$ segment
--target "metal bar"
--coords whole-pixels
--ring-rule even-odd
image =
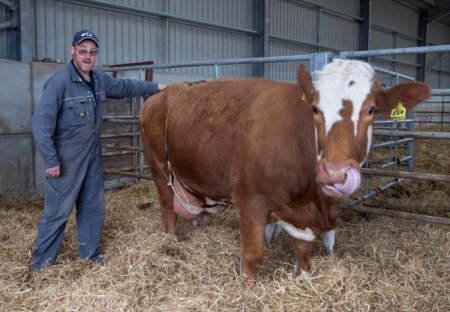
[[[414,122],[414,119],[405,119],[403,120],[377,120],[373,123],[376,125],[383,124],[392,124],[403,123]]]
[[[399,178],[404,178],[416,180],[434,181],[441,182],[450,182],[450,175],[436,174],[425,173],[413,172],[399,171],[387,170],[367,168],[362,168],[361,171],[363,174],[372,175],[392,177]]]
[[[404,179],[394,179],[389,182],[383,185],[376,187],[375,189],[368,193],[354,200],[347,201],[347,205],[352,206],[353,206],[360,203],[365,200],[377,194],[382,192],[391,187],[401,182]]]
[[[121,115],[119,116],[103,116],[103,121],[108,121],[110,119],[133,119],[138,118],[137,116],[125,115]]]
[[[418,131],[414,132],[397,130],[394,131],[390,130],[383,130],[375,129],[373,132],[374,135],[379,136],[399,136],[417,138],[439,139],[450,139],[450,132],[430,132]]]
[[[392,217],[396,217],[413,220],[422,222],[431,223],[450,225],[450,219],[441,217],[425,215],[421,215],[417,214],[400,211],[384,209],[380,208],[375,208],[364,205],[356,207],[352,206],[347,206],[343,205],[341,208],[362,213],[368,213],[382,215]]]
[[[127,137],[140,136],[140,133],[110,133],[108,134],[101,134],[101,138],[103,139],[108,138],[112,138]]]
[[[397,144],[400,144],[408,142],[414,139],[412,138],[407,138],[405,139],[401,139],[397,140],[389,141],[378,143],[372,145],[372,148],[377,148],[389,146]]]
[[[415,80],[415,78],[410,76],[405,75],[392,71],[384,69],[383,68],[371,65],[374,70],[378,72],[387,73],[385,74],[395,75],[396,77],[400,77],[407,80]]]
[[[17,6],[11,1],[7,0],[0,0],[0,4],[4,5],[7,9],[12,10],[16,9]]]
[[[138,120],[133,120],[119,119],[115,119],[112,118],[108,119],[104,119],[102,120],[109,123],[113,123],[130,124],[137,124],[138,122]]]
[[[450,89],[433,89],[431,91],[433,96],[434,95],[439,96],[443,95],[442,96],[446,95],[450,95]]]
[[[379,166],[379,169],[383,169],[385,168],[394,166],[411,160],[413,159],[413,156],[411,155],[409,155],[397,160],[396,160],[386,163],[383,164]]]
[[[137,169],[133,166],[134,167],[126,167],[116,168],[112,170],[117,170],[121,171],[130,172],[130,171],[132,172],[136,170]],[[149,169],[148,166],[147,167],[145,164],[144,169]]]
[[[102,147],[105,148],[116,149],[121,150],[136,151],[141,152],[144,150],[141,148],[133,146],[129,146],[117,144],[102,144]]]
[[[152,178],[152,177],[148,175],[144,175],[135,173],[124,172],[119,170],[108,169],[104,169],[103,172],[106,174],[116,175],[133,177],[142,179],[146,179],[151,180]]]
[[[410,54],[431,53],[446,52],[450,52],[450,45],[435,45],[437,46],[415,47],[406,48],[388,49],[384,49],[361,51],[342,51],[339,55],[340,57],[345,58],[368,57],[372,56],[391,55]]]
[[[325,45],[307,41],[289,38],[277,35],[269,35],[269,39],[273,40],[277,40],[284,43],[292,43],[298,45],[316,48],[325,50],[333,52],[339,52],[339,49],[334,48],[329,46],[325,46]]]
[[[8,21],[1,22],[0,25],[0,30],[11,28],[13,28],[15,24],[12,20],[6,20]]]
[[[121,152],[102,152],[102,154],[104,157],[119,156],[124,155],[128,155],[136,153],[136,151],[123,151]]]
[[[259,63],[287,62],[294,61],[309,61],[311,55],[307,54],[305,55],[279,56],[269,57],[245,58],[229,59],[215,60],[195,62],[184,62],[168,64],[154,65],[156,64],[150,65],[133,66],[121,67],[116,67],[112,69],[108,67],[97,67],[105,72],[112,71],[124,71],[145,69],[147,68],[152,69],[175,68],[198,66],[230,65],[242,64]]]
[[[434,115],[432,114],[439,115],[443,115],[450,114],[450,111],[446,112],[447,111],[415,111],[416,115],[420,114],[427,115]],[[417,121],[420,122],[422,121]],[[440,120],[439,122],[441,122]]]

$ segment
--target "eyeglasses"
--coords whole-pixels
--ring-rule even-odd
[[[92,57],[93,57],[97,56],[98,52],[98,50],[93,50],[79,49],[74,46],[75,50],[82,56],[86,56],[88,54]]]

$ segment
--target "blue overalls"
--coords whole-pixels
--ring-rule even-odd
[[[103,257],[99,245],[105,217],[104,188],[100,135],[105,102],[107,97],[116,99],[134,96],[155,94],[158,90],[158,83],[126,79],[114,79],[99,70],[92,71],[95,84],[95,96],[86,83],[82,81],[72,62],[63,69],[54,74],[45,84],[41,100],[32,118],[32,130],[36,146],[43,159],[46,169],[60,165],[61,173],[57,178],[46,177],[46,185],[45,202],[39,225],[38,234],[32,256],[32,267],[39,271],[55,263],[64,234],[65,227],[74,205],[77,211],[76,216],[80,258],[95,261],[101,261]]]

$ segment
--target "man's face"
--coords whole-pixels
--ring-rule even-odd
[[[71,54],[74,62],[78,70],[83,74],[87,74],[91,71],[95,64],[98,52],[98,48],[94,41],[90,40],[84,40],[80,44],[71,47]]]

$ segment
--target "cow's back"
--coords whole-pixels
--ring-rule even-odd
[[[260,188],[261,192],[274,191],[278,185],[286,183],[286,179],[295,179],[291,182],[293,188],[306,188],[313,174],[314,154],[314,136],[310,109],[300,99],[299,89],[296,84],[272,81],[256,78],[219,79],[218,80],[197,84],[178,84],[168,87],[164,92],[152,97],[146,102],[142,114],[144,131],[152,154],[162,165],[169,159],[174,173],[195,194],[205,196],[215,200],[231,200],[237,183],[242,183],[241,187]],[[299,179],[298,175],[299,170],[310,178]],[[264,183],[268,176],[275,178],[269,183]],[[250,176],[248,180],[254,185],[246,185],[246,176]]]

